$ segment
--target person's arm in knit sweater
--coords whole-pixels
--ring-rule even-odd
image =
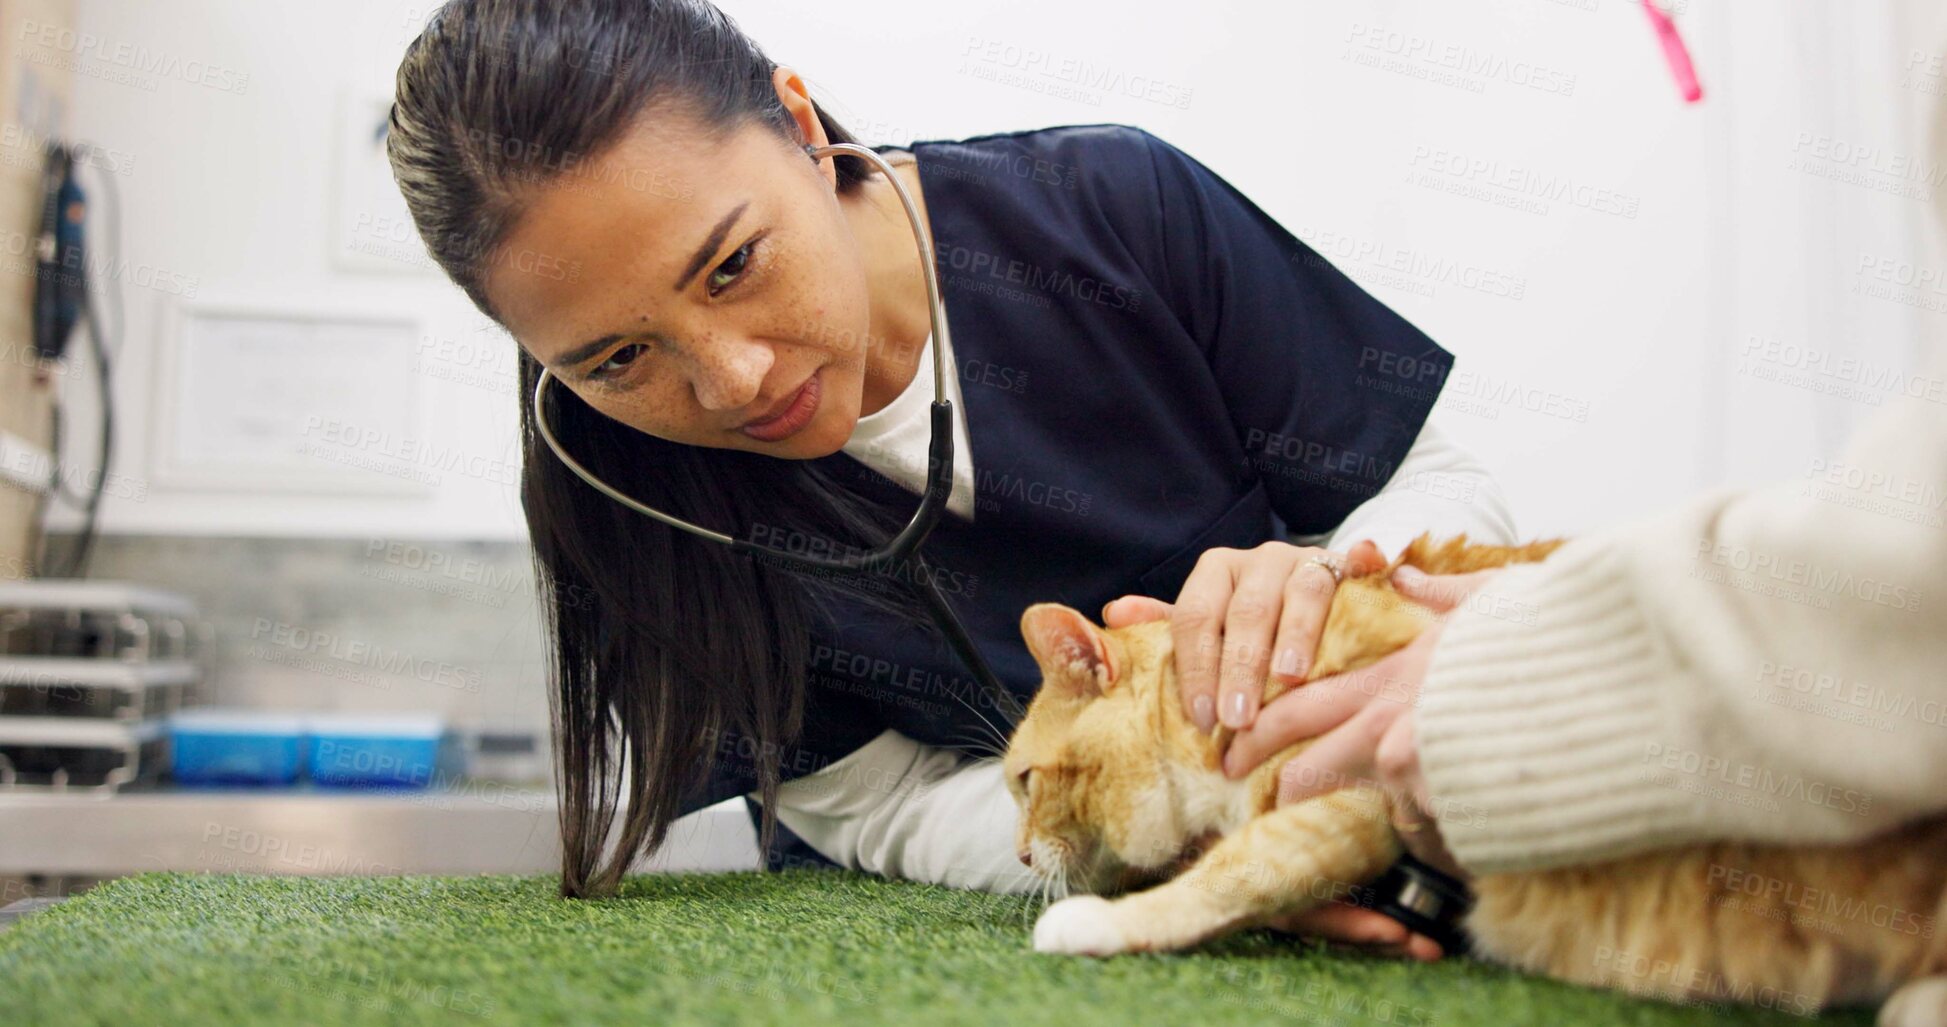
[[[1480,874],[1601,860],[1676,844],[1730,838],[1792,842],[1847,841],[1947,807],[1947,529],[1941,525],[1947,488],[1947,372],[1903,377],[1840,458],[1807,461],[1805,476],[1752,491],[1720,491],[1643,522],[1570,541],[1545,562],[1497,571],[1447,618],[1421,652],[1399,654],[1371,670],[1422,681],[1415,703],[1347,702],[1338,725],[1310,716],[1260,714],[1243,770],[1294,737],[1331,733],[1286,767],[1294,798],[1318,793],[1363,769],[1419,802],[1463,870]]]

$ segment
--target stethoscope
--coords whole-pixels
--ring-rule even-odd
[[[641,503],[608,485],[567,454],[553,433],[545,413],[545,391],[552,373],[543,367],[533,392],[534,420],[539,434],[558,459],[585,482],[618,503],[670,526],[726,545],[750,558],[810,570],[866,574],[910,557],[934,622],[939,626],[996,710],[1019,710],[1018,701],[1002,686],[939,589],[936,577],[916,550],[934,526],[949,494],[953,461],[952,404],[946,397],[944,356],[950,345],[947,323],[939,291],[932,239],[914,203],[888,162],[872,149],[849,142],[804,149],[815,160],[840,151],[868,160],[881,171],[897,193],[918,241],[936,346],[928,474],[919,509],[906,527],[881,547],[862,554],[829,557],[778,551],[693,524]],[[1379,911],[1440,942],[1448,953],[1457,953],[1466,942],[1457,924],[1470,903],[1464,885],[1407,853],[1381,878],[1354,892],[1357,904]]]

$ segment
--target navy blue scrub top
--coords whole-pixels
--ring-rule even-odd
[[[1023,610],[1037,601],[1062,602],[1097,620],[1104,603],[1131,592],[1173,601],[1204,550],[1329,531],[1386,483],[1417,436],[1453,363],[1447,352],[1340,272],[1211,170],[1166,141],[1132,125],[1087,124],[913,143],[966,414],[976,489],[974,521],[945,511],[920,550],[996,675],[1024,708],[1041,681],[1018,627]],[[976,680],[941,636],[867,609],[845,608],[840,616],[815,616],[804,731],[796,742],[773,752],[784,780],[810,775],[890,728],[920,742],[989,756],[997,750],[983,718],[1011,730],[1009,711],[982,708]],[[714,765],[685,797],[684,812],[756,790],[757,744],[733,732],[714,740]],[[852,489],[910,519],[919,497],[841,451],[816,461]],[[826,862],[781,828],[768,865]]]

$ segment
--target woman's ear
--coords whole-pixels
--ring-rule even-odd
[[[1042,602],[1029,606],[1021,618],[1021,630],[1028,648],[1044,673],[1044,685],[1063,688],[1076,698],[1094,698],[1111,690],[1121,678],[1115,642],[1077,610],[1058,603]]]

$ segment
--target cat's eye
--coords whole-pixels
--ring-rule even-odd
[[[1025,793],[1029,788],[1030,778],[1033,771],[1032,766],[1022,770],[1017,777],[1021,790]]]

